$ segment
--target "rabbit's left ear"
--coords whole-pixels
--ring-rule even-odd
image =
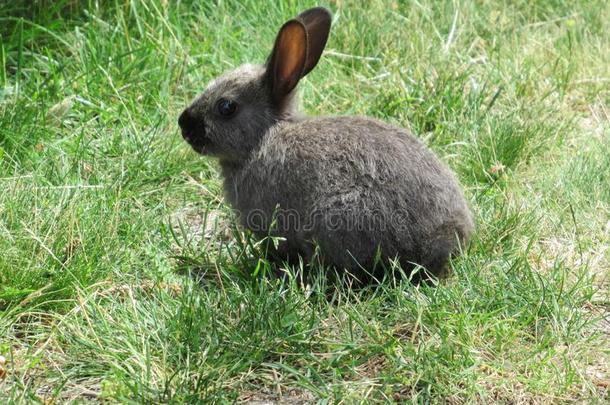
[[[319,61],[329,35],[331,20],[330,14],[326,9],[318,7],[310,9],[302,13],[294,19],[290,20],[283,25],[277,36],[273,50],[267,62],[267,77],[270,79],[274,101],[280,102],[295,88],[299,80],[313,69]]]

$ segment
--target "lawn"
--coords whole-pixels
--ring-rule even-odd
[[[476,218],[477,230],[471,245],[451,263],[451,276],[436,283],[417,286],[387,278],[380,285],[355,291],[344,285],[329,285],[321,274],[305,287],[290,275],[282,281],[272,276],[261,245],[237,227],[223,196],[217,161],[196,155],[180,136],[176,118],[212,77],[245,62],[264,62],[280,24],[315,3],[309,1],[17,0],[0,4],[0,403],[58,403],[92,401],[109,403],[298,402],[550,403],[565,402],[605,403],[610,400],[610,44],[610,3],[602,0],[323,1],[333,13],[333,30],[319,66],[300,83],[300,107],[310,115],[369,115],[411,129],[457,173]]]

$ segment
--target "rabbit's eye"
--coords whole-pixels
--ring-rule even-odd
[[[217,106],[218,113],[222,116],[227,117],[234,115],[237,109],[237,105],[234,101],[225,99],[222,99],[218,101]]]

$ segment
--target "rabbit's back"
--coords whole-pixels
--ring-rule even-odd
[[[225,188],[230,202],[240,212],[242,223],[260,235],[267,236],[273,217],[277,231],[271,233],[285,237],[286,241],[280,249],[280,255],[289,259],[312,254],[312,240],[317,243],[325,263],[352,270],[371,266],[378,253],[387,258],[399,257],[404,269],[410,267],[410,263],[422,264],[434,273],[441,273],[451,252],[456,248],[457,237],[464,241],[469,238],[473,226],[469,210],[454,175],[433,153],[407,131],[369,118],[349,117],[325,117],[293,122],[284,122],[272,128],[249,160],[239,167],[225,168]]]

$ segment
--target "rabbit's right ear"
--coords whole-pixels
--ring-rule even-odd
[[[274,101],[279,102],[295,88],[299,80],[313,69],[319,61],[327,41],[331,25],[331,16],[329,11],[321,7],[317,7],[305,11],[283,25],[277,36],[274,48],[267,62],[267,77],[270,81]]]

